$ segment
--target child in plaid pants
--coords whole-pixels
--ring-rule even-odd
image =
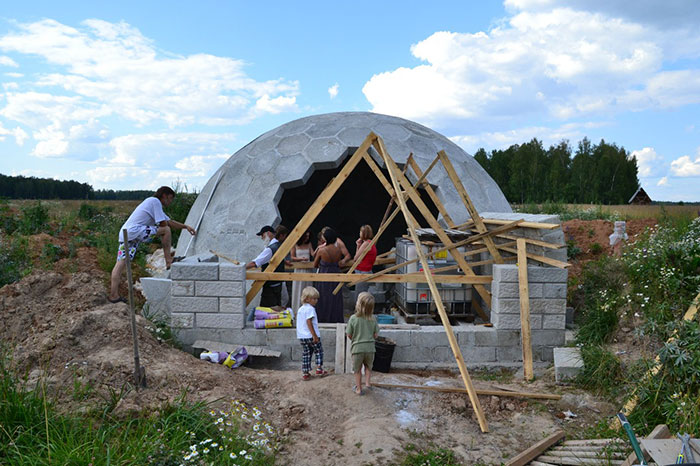
[[[297,328],[297,337],[300,341],[303,350],[302,363],[303,380],[308,380],[310,377],[312,355],[316,352],[316,375],[323,376],[328,374],[323,368],[323,348],[320,339],[320,334],[318,326],[318,320],[315,309],[315,304],[318,302],[319,294],[318,290],[310,286],[302,289],[301,300],[303,305],[298,309],[296,322]]]

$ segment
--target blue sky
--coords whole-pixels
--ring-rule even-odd
[[[259,135],[286,122],[308,115],[339,111],[374,111],[418,121],[451,138],[469,152],[502,148],[536,137],[548,145],[567,138],[574,145],[584,137],[620,144],[637,157],[641,184],[654,200],[700,201],[700,3],[694,0],[649,1],[593,0],[509,0],[501,2],[276,2],[211,1],[87,2],[24,1],[7,4],[0,13],[0,173],[79,180],[100,189],[149,189],[178,180],[197,190],[232,153]]]

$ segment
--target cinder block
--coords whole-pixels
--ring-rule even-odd
[[[492,300],[492,314],[491,318],[493,319],[494,314],[520,314],[520,303],[519,299],[495,298],[495,296]]]
[[[518,283],[518,271],[516,265],[494,264],[493,267],[493,282],[509,282]]]
[[[245,289],[244,282],[236,281],[195,281],[195,296],[228,297],[242,297],[245,293]]]
[[[539,347],[540,359],[540,360],[549,362],[553,361],[553,352],[554,348],[553,347],[545,346],[541,346],[543,347]]]
[[[175,328],[194,328],[194,313],[171,313],[171,326]]]
[[[501,363],[506,362],[520,362],[523,360],[522,355],[522,348],[519,344],[518,346],[502,347],[496,347],[496,360]]]
[[[173,312],[193,312],[197,313],[218,312],[218,298],[210,297],[171,297],[171,304]]]
[[[544,291],[543,298],[551,298],[566,299],[567,291],[567,283],[544,283]]]
[[[445,330],[441,327],[428,328],[424,327],[419,330],[411,331],[412,346],[417,347],[426,347],[430,348],[438,346],[448,346],[449,342]]]
[[[566,299],[538,299],[536,300],[531,300],[530,305],[530,309],[531,313],[540,314],[557,314],[566,315]]]
[[[296,328],[277,328],[275,329],[270,329],[266,330],[266,344],[273,346],[282,346],[287,345],[292,343],[299,344],[296,337]]]
[[[170,314],[171,310],[171,291],[172,283],[170,279],[148,277],[144,277],[140,279],[143,289],[143,293],[147,300],[149,308],[148,310],[150,315],[167,318]]]
[[[493,314],[491,318],[495,328],[499,330],[520,330],[521,328],[520,314]],[[532,331],[542,329],[542,315],[534,314],[530,314],[530,327]]]
[[[219,280],[226,281],[245,281],[246,277],[246,270],[244,264],[238,265],[228,262],[219,262]]]
[[[194,285],[194,281],[190,280],[173,280],[172,283],[171,290],[172,296],[194,296],[194,291],[195,287]]]
[[[566,325],[566,316],[563,314],[543,314],[542,329],[547,329],[564,330]]]
[[[521,334],[520,330],[503,330],[497,329],[497,343],[493,346],[504,347],[519,346],[521,341]]]
[[[560,346],[564,344],[565,334],[565,330],[556,330],[547,329],[543,330],[533,330],[531,337],[531,343],[535,346]]]
[[[476,326],[473,333],[474,335],[474,346],[498,346],[498,330],[493,327]]]
[[[474,347],[472,348],[463,349],[463,356],[467,364],[490,362],[496,361],[496,347]]]
[[[174,262],[171,268],[171,278],[174,280],[218,280],[219,263],[209,262],[193,263],[183,262]]]
[[[245,315],[247,318],[247,314],[245,311],[245,298],[241,297],[223,297],[219,299],[219,312],[226,313],[239,313]]]
[[[380,328],[379,335],[383,337],[387,338],[395,342],[397,346],[411,346],[411,331],[405,330],[385,330]]]
[[[458,343],[461,348],[467,348],[475,346],[475,333],[480,329],[486,327],[480,326],[469,326],[467,327],[458,327],[454,328]]]
[[[566,283],[567,281],[568,274],[567,270],[554,267],[528,267],[528,280],[531,282],[556,283]]]
[[[456,362],[455,356],[450,347],[440,346],[432,348],[432,362]]]
[[[216,314],[204,313],[198,313],[196,316],[196,324],[198,328],[234,328],[239,329],[244,327],[244,317],[241,313],[232,314],[214,313]]]
[[[432,348],[429,347],[413,346],[407,347],[396,347],[391,361],[402,362],[432,362]]]
[[[568,348],[554,348],[553,355],[555,370],[555,381],[560,382],[574,378],[583,370],[584,364],[578,348],[566,347]]]
[[[515,298],[519,299],[520,295],[519,283],[499,282],[493,282],[492,289],[492,294],[494,298]],[[528,283],[528,294],[529,298],[542,298],[544,284],[540,283]]]

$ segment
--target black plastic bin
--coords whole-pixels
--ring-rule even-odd
[[[390,371],[390,367],[393,356],[394,349],[396,345],[394,341],[381,337],[379,337],[375,342],[375,347],[376,351],[372,370],[384,373],[388,373]]]

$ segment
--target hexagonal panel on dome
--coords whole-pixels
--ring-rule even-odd
[[[365,112],[342,112],[305,117],[285,124],[262,135],[235,153],[220,167],[221,181],[215,184],[219,171],[206,184],[189,213],[186,222],[194,226],[202,218],[198,234],[186,254],[191,255],[214,249],[241,261],[251,261],[251,251],[258,251],[263,245],[255,234],[265,224],[276,226],[284,221],[291,230],[371,131],[381,136],[392,158],[401,165],[411,151],[424,171],[440,149],[445,150],[479,211],[511,212],[510,206],[499,188],[473,158],[448,139],[422,125],[396,117]],[[324,225],[333,225],[352,250],[359,226],[366,223],[378,230],[389,196],[363,160],[358,165],[312,225],[314,235]],[[459,223],[468,220],[468,215],[444,170],[435,169],[428,179],[453,220]],[[190,236],[184,231],[177,247],[177,255],[184,255]],[[397,222],[399,234],[404,225]]]

